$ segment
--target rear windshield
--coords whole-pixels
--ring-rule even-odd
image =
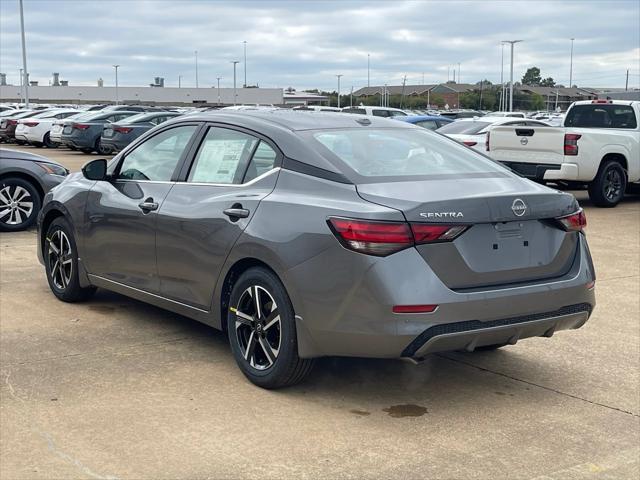
[[[627,105],[586,104],[584,105],[577,105],[570,109],[565,120],[565,126],[570,127],[607,128],[635,129],[637,126],[637,121],[632,107]]]
[[[324,152],[334,156],[361,177],[404,177],[411,176],[436,177],[442,175],[453,175],[474,176],[478,174],[505,173],[505,168],[485,157],[476,153],[470,149],[442,136],[424,129],[359,129],[327,130],[310,132],[313,139],[320,144]]]
[[[473,135],[492,124],[489,122],[485,122],[477,121],[479,122],[469,121],[459,121],[446,124],[438,129],[438,133],[447,134],[460,134]]]
[[[151,119],[155,118],[155,115],[150,115],[147,113],[139,113],[141,114],[136,114],[119,121],[118,123],[123,124],[131,124],[141,122],[149,122],[152,120]]]

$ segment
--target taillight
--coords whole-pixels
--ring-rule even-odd
[[[133,129],[134,128],[126,127],[115,127],[112,129],[116,132],[125,134],[130,133]]]
[[[393,313],[432,313],[437,309],[438,305],[429,304],[427,305],[395,305],[392,309]]]
[[[413,245],[414,243],[412,234],[408,224],[403,222],[381,222],[331,217],[328,222],[335,235],[346,248],[362,253],[379,256],[385,256]]]
[[[386,256],[409,247],[420,244],[445,242],[454,240],[469,227],[462,225],[451,225],[397,222],[381,221],[370,221],[366,220],[331,217],[328,221],[329,226],[342,245],[349,249],[362,253],[379,256]]]
[[[490,138],[490,131],[488,131],[486,135],[485,146],[486,151],[490,151],[490,142],[489,144]]]
[[[28,127],[34,127],[38,125],[40,123],[38,122],[23,122],[24,125]]]
[[[82,124],[74,123],[72,127],[72,128],[80,130],[85,130],[89,128],[90,126],[86,124]]]
[[[578,148],[577,141],[581,138],[581,134],[564,134],[564,156],[574,156],[578,155]]]
[[[7,125],[17,125],[18,121],[16,120],[8,120],[7,123]]]
[[[582,208],[575,213],[567,216],[561,217],[556,219],[566,231],[582,231],[587,225],[586,216]]]
[[[467,146],[472,147],[478,144],[474,141],[463,141],[463,144]]]

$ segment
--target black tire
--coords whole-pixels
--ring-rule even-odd
[[[0,212],[9,212],[0,217],[0,231],[11,232],[24,230],[33,225],[41,208],[41,204],[42,200],[39,192],[34,184],[22,178],[14,177],[8,177],[0,180]]]
[[[89,148],[83,148],[79,150],[82,150],[80,151],[86,154],[91,154],[93,151],[93,149]]]
[[[49,132],[47,132],[44,136],[43,141],[43,145],[48,148],[56,148],[57,146],[58,145],[51,141]]]
[[[98,138],[95,143],[95,151],[100,155],[107,155],[110,153],[111,149],[102,145],[101,140],[102,139]]]
[[[67,148],[72,151],[76,151],[77,149],[77,147],[71,145],[67,145]]]
[[[611,208],[616,206],[623,198],[625,193],[627,182],[626,172],[621,164],[614,160],[609,160],[602,163],[594,181],[589,184],[588,190],[591,201],[598,207]]]
[[[17,145],[21,145],[21,146],[26,144],[27,142],[23,140],[14,139],[14,141]]]
[[[230,299],[227,323],[228,336],[233,354],[240,369],[251,382],[260,387],[270,389],[286,387],[300,382],[310,373],[314,359],[301,359],[298,355],[294,310],[284,286],[274,273],[264,268],[254,267],[243,273],[234,284]],[[262,315],[254,315],[257,309],[254,302],[254,291],[258,291]],[[244,319],[238,315],[244,312]],[[253,338],[253,349],[250,348]],[[268,355],[266,347],[271,351]],[[249,358],[245,360],[245,352]],[[247,317],[253,318],[250,322]]]
[[[48,283],[53,294],[62,301],[71,303],[85,300],[95,293],[96,287],[81,287],[79,282],[77,249],[72,229],[68,221],[63,217],[57,217],[50,225],[47,231],[43,247],[43,255]],[[66,265],[60,268],[61,262],[70,262]],[[57,249],[62,254],[56,254]]]

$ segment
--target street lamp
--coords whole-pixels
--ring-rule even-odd
[[[115,104],[118,105],[119,103],[119,94],[118,87],[119,89],[118,80],[118,69],[120,65],[113,65],[113,66],[115,70],[115,83],[116,91],[115,89],[116,99]]]
[[[232,61],[229,63],[233,63],[233,88],[234,94],[233,105],[237,105],[237,100],[236,81],[236,67],[238,63],[241,63],[238,61]]]
[[[247,86],[247,67],[246,52],[247,40],[243,41],[244,53],[244,60],[243,64],[244,68],[244,81],[243,88],[246,88]]]
[[[570,63],[570,71],[569,88],[573,87],[572,86],[572,72],[573,54],[574,38],[571,38],[571,44]]]
[[[198,79],[198,54],[197,49],[195,52],[194,50],[195,58],[195,76],[196,88],[200,87],[199,86]]]
[[[216,77],[217,79],[217,92],[218,100],[218,104],[219,106],[221,102],[220,89],[220,81],[222,77]]]
[[[367,87],[370,87],[370,54],[367,54]]]
[[[337,93],[337,107],[340,108],[340,78],[344,75],[342,74],[338,74],[334,76],[336,76],[338,80]]]
[[[504,100],[505,100],[504,96],[505,98],[504,78],[503,80],[504,74],[504,42],[501,42],[501,72],[500,81],[501,85],[500,102],[500,107],[499,111],[504,111],[505,109],[505,104]]]
[[[19,69],[20,81],[20,104],[24,103],[23,102],[23,94],[24,96],[23,87],[24,78],[23,75],[23,69]]]
[[[181,88],[181,81],[182,75],[179,75],[178,78],[178,88]]]
[[[24,30],[23,0],[20,0],[19,4],[20,10],[21,41],[22,47],[23,69],[23,75],[24,95],[25,107],[29,109],[29,94],[28,90],[29,86],[29,78],[27,66],[26,53],[25,28]]]
[[[511,55],[510,62],[510,79],[509,102],[509,112],[513,111],[513,76],[514,54],[514,45],[517,43],[522,42],[522,40],[505,40],[502,42],[510,44],[510,51]]]

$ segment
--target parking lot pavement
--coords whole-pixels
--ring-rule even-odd
[[[286,390],[264,391],[244,380],[221,333],[180,316],[102,290],[85,304],[64,304],[53,298],[35,254],[35,231],[0,235],[0,479],[64,478],[263,478],[460,478],[617,479],[638,478],[640,459],[640,199],[632,198],[613,209],[591,208],[584,192],[577,193],[587,210],[589,239],[598,275],[596,312],[584,328],[545,339],[530,339],[495,352],[436,354],[418,367],[401,362],[354,359],[322,359],[306,383]],[[76,170],[79,158],[97,158],[57,150],[57,159]]]

